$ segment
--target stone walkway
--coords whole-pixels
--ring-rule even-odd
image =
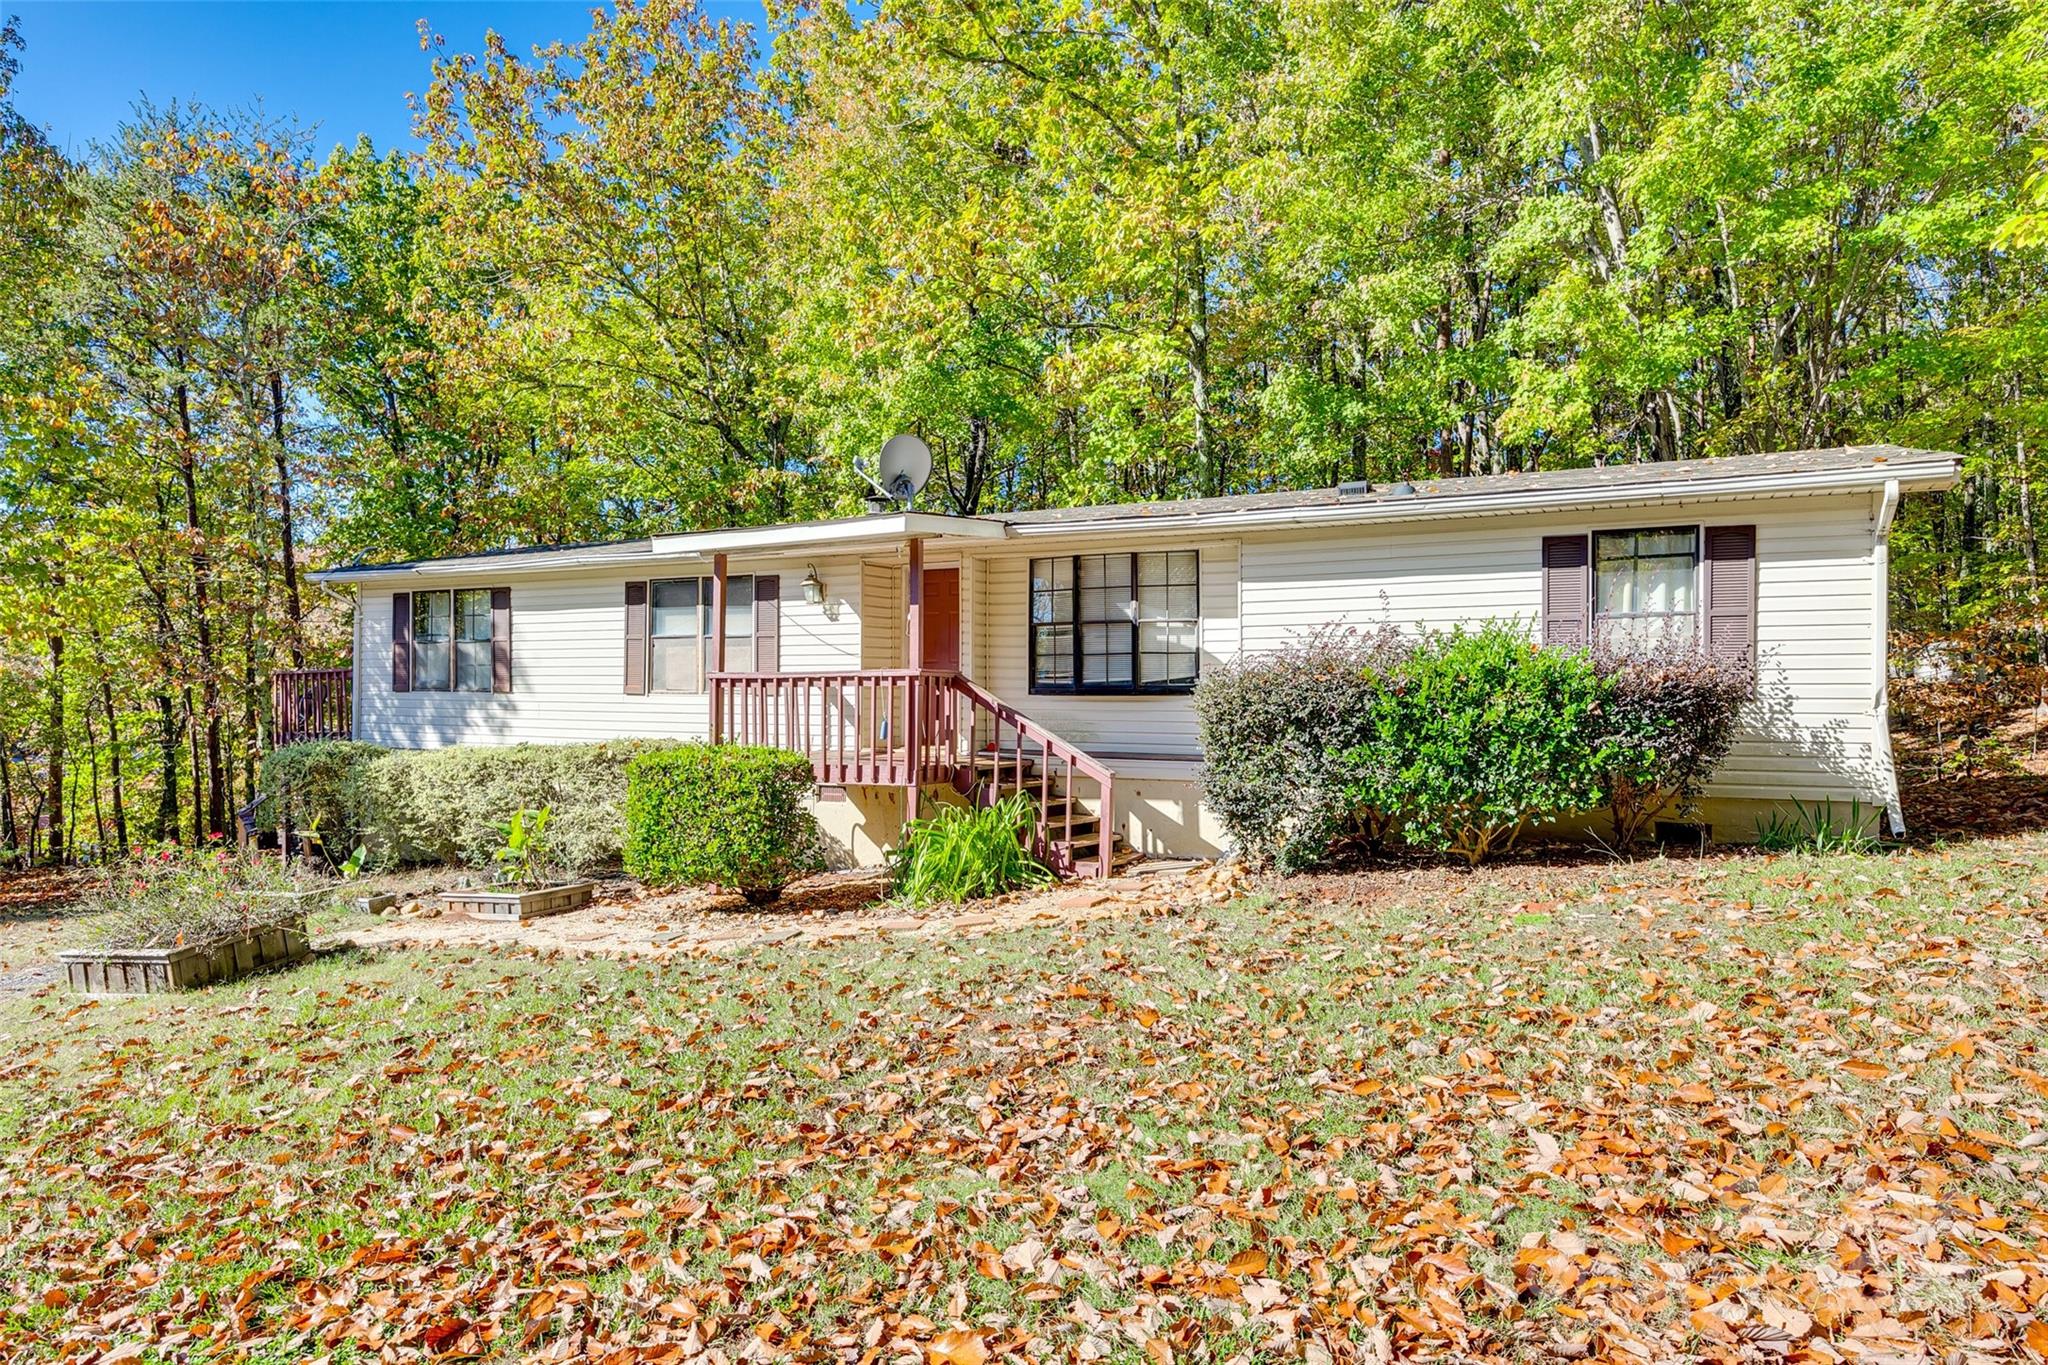
[[[658,957],[719,952],[742,947],[819,944],[886,935],[925,936],[985,934],[1023,926],[1192,909],[1224,903],[1243,893],[1246,883],[1240,868],[1206,863],[1140,863],[1122,876],[998,898],[974,904],[912,912],[883,900],[887,887],[877,872],[865,871],[807,879],[786,891],[781,905],[763,910],[748,909],[738,898],[698,891],[666,895],[644,894],[627,881],[600,885],[596,901],[582,909],[522,923],[480,920],[442,910],[436,897],[408,899],[377,919],[350,926],[318,941],[316,947],[501,946],[618,957]]]

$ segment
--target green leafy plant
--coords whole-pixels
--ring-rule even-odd
[[[809,758],[778,749],[731,745],[687,744],[635,757],[627,769],[625,868],[629,874],[652,886],[717,885],[739,891],[750,904],[771,904],[791,880],[824,866],[823,836],[806,804],[815,782]]]
[[[556,879],[548,831],[552,809],[544,807],[516,810],[501,828],[503,843],[493,854],[499,885],[533,888],[545,885]]]
[[[1869,828],[1869,814],[1860,799],[1853,799],[1839,813],[1833,798],[1823,798],[1810,805],[1793,797],[1791,811],[1776,807],[1756,823],[1756,841],[1759,848],[1768,853],[1853,854],[1871,852],[1880,842]]]
[[[1002,894],[1012,890],[1049,885],[1055,879],[1027,848],[1035,813],[1029,797],[1021,792],[982,807],[942,806],[932,816],[907,823],[896,847],[888,854],[892,893],[911,904],[956,903]]]
[[[1432,633],[1391,672],[1372,709],[1372,736],[1346,755],[1353,771],[1351,797],[1358,805],[1396,813],[1410,842],[1455,853],[1472,865],[1509,848],[1531,823],[1596,806],[1604,797],[1603,777],[1612,764],[1614,748],[1598,738],[1604,687],[1592,661],[1581,651],[1537,648],[1517,626],[1494,623],[1478,629]]]
[[[1413,646],[1390,625],[1368,632],[1339,628],[1323,629],[1273,652],[1242,656],[1205,672],[1194,698],[1203,752],[1203,797],[1248,858],[1274,860],[1283,872],[1315,867],[1348,840],[1376,848],[1390,831],[1392,813],[1358,798],[1357,755],[1372,756],[1372,708],[1388,674]]]

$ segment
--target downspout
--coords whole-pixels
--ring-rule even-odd
[[[367,609],[367,595],[359,586],[355,593],[355,608],[352,628],[350,693],[351,711],[350,738],[359,741],[363,739],[364,675],[364,614]]]
[[[1889,729],[1888,658],[1889,551],[1888,536],[1901,497],[1898,480],[1886,481],[1874,515],[1874,540],[1872,556],[1873,630],[1872,656],[1873,674],[1873,748],[1881,792],[1893,835],[1903,835],[1906,830]]]

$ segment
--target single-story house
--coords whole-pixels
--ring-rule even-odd
[[[314,577],[358,593],[352,669],[278,678],[278,738],[343,734],[399,748],[668,737],[780,744],[809,754],[817,771],[819,819],[851,858],[874,859],[910,814],[945,790],[1030,790],[1041,803],[1044,848],[1072,872],[1097,870],[1114,837],[1145,853],[1213,855],[1226,837],[1202,802],[1193,689],[1205,671],[1336,622],[1431,627],[1517,617],[1545,641],[1575,643],[1607,630],[1680,629],[1756,662],[1760,689],[1744,734],[1709,791],[1703,812],[1721,837],[1746,834],[1760,813],[1791,798],[1859,800],[1903,826],[1886,724],[1887,533],[1902,494],[1951,487],[1960,467],[1954,454],[1884,446],[1863,447],[962,517],[909,510],[803,523],[657,535],[641,540],[335,568]]]

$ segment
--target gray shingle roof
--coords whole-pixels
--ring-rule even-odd
[[[1416,480],[1406,492],[1386,483],[1347,492],[1331,487],[1202,498],[983,514],[983,518],[1023,526],[1048,527],[1149,519],[1163,521],[1237,512],[1258,513],[1399,502],[1414,505],[1421,516],[1436,508],[1455,513],[1458,500],[1515,492],[1553,496],[1640,486],[1648,494],[1663,485],[1786,474],[1833,472],[1893,464],[1956,459],[1948,453],[1881,444],[1667,462],[1633,463],[1473,477]],[[557,561],[587,562],[640,557],[653,552],[653,540],[645,539],[544,547],[519,547],[437,559],[386,564],[355,564],[328,571],[333,574],[452,567],[467,563],[518,558],[519,567],[545,568]]]

